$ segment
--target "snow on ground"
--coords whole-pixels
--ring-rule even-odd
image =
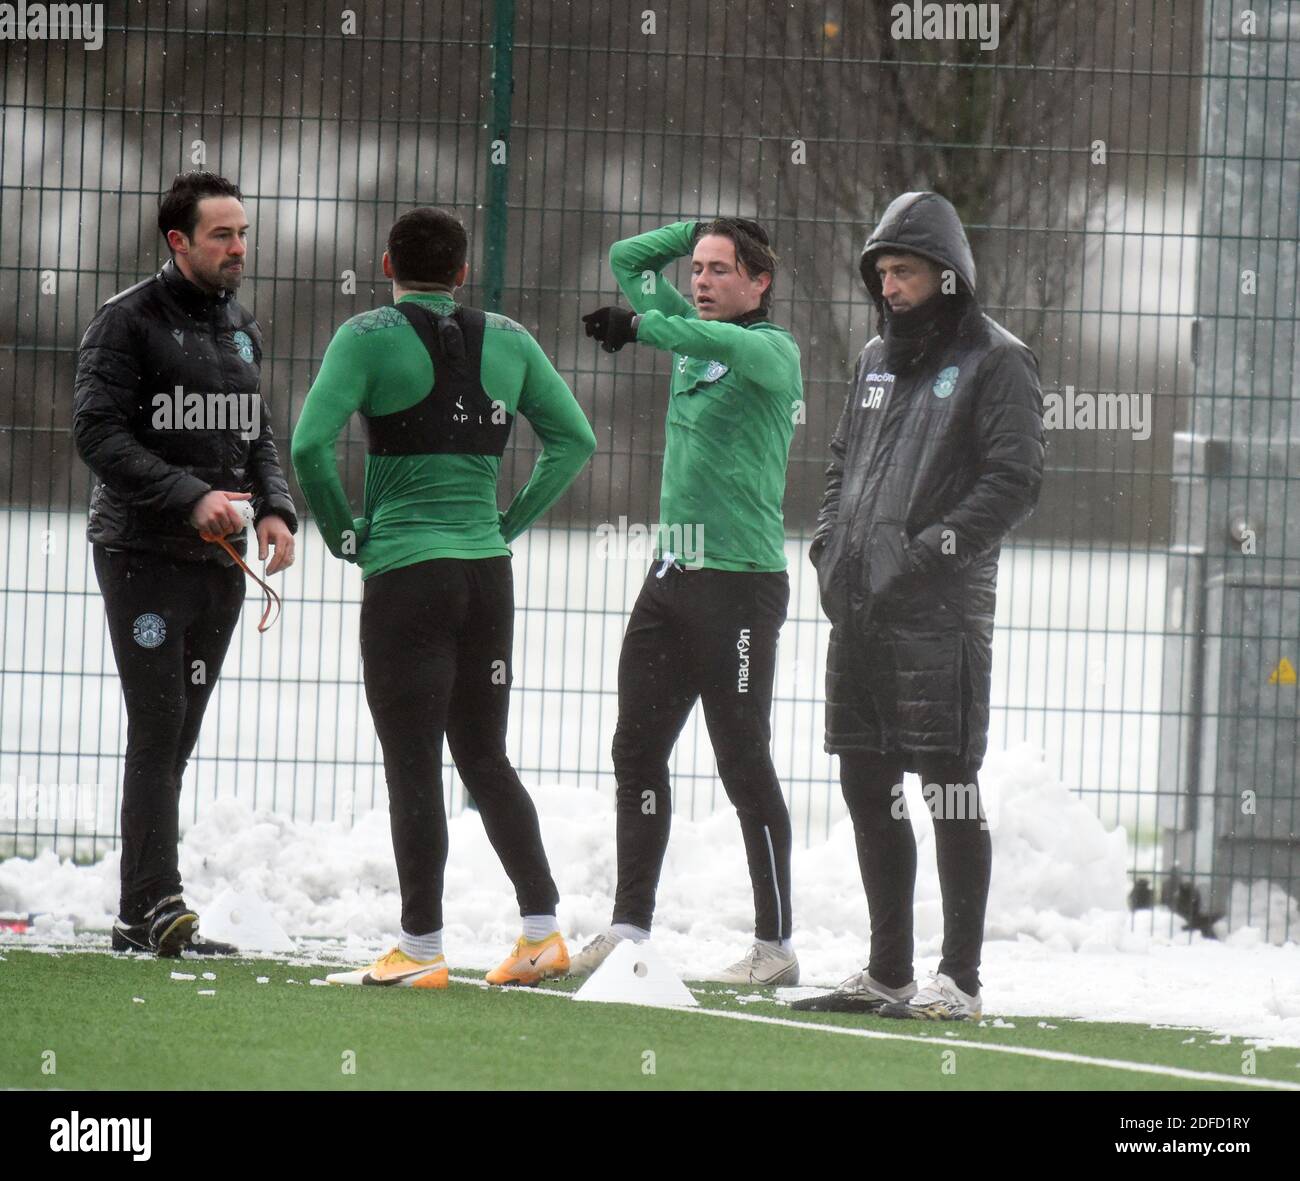
[[[1074,1017],[1198,1027],[1300,1047],[1300,945],[1268,946],[1254,928],[1240,928],[1223,942],[1181,933],[1182,923],[1164,910],[1130,915],[1126,908],[1128,850],[1124,830],[1106,831],[1091,809],[1057,781],[1037,751],[1023,747],[992,754],[982,774],[995,849],[983,973],[986,1006],[992,1015]],[[217,800],[185,834],[180,857],[187,898],[200,911],[232,889],[261,897],[284,930],[333,956],[364,958],[393,944],[399,921],[399,899],[386,812],[369,811],[353,823],[303,822],[230,798]],[[752,900],[737,820],[730,809],[700,818],[675,817],[656,915],[655,945],[685,978],[700,978],[736,959],[752,936]],[[866,908],[857,868],[851,824],[834,822],[826,839],[794,850],[795,941],[806,983],[829,985],[862,966],[867,951]],[[562,895],[559,916],[565,934],[577,945],[608,923],[615,877],[614,812],[607,792],[554,784],[534,790],[551,863]],[[450,819],[451,850],[446,883],[446,942],[449,959],[458,968],[488,968],[498,961],[520,929],[513,894],[475,814],[465,813]],[[80,867],[47,851],[33,860],[0,861],[0,910],[47,912],[37,925],[36,939],[74,938],[75,930],[108,928],[117,900],[117,855]],[[940,947],[941,915],[931,824],[914,783],[907,794],[919,847],[916,917],[919,972],[935,967]],[[9,935],[0,944],[21,945],[32,936]]]
[[[1223,943],[1187,935],[1169,912],[1126,912],[1127,868],[1155,869],[1150,840],[1156,818],[1165,567],[1161,554],[1012,546],[1001,559],[989,758],[981,775],[996,846],[983,975],[990,1012],[1190,1024],[1300,1045],[1300,950],[1266,945],[1257,927],[1300,930],[1295,904],[1277,890],[1234,888],[1233,911],[1249,920]],[[247,616],[233,644],[181,794],[182,866],[188,899],[214,922],[236,891],[264,899],[273,920],[314,954],[362,957],[391,945],[400,915],[379,752],[361,691],[356,640],[360,587],[356,569],[329,560],[311,527],[302,533],[298,564],[281,580],[286,614],[274,630],[260,638]],[[0,861],[0,909],[42,913],[36,941],[75,937],[75,929],[106,931],[117,902],[117,853],[80,867],[53,853],[102,853],[115,847],[125,721],[80,513],[0,512],[0,792],[24,783],[77,787],[75,815],[3,816],[3,838],[48,849],[33,860]],[[515,545],[516,662],[508,751],[535,796],[562,897],[560,923],[579,944],[608,921],[614,882],[613,779],[608,754],[616,710],[614,669],[625,620],[647,562],[636,552],[599,553],[593,531],[534,528]],[[793,816],[796,941],[806,982],[831,984],[860,967],[866,955],[866,908],[834,762],[820,747],[826,633],[803,540],[788,540],[792,600],[778,655],[772,750]],[[752,904],[739,835],[698,710],[686,726],[672,763],[676,816],[659,899],[655,943],[684,976],[704,976],[738,957],[752,934]],[[482,968],[497,962],[519,927],[508,883],[448,766],[451,855],[447,879],[447,946],[453,965]],[[939,955],[941,916],[930,826],[913,783],[909,796],[921,850],[917,896],[918,970],[933,968]],[[33,936],[0,936],[0,943],[32,943]]]

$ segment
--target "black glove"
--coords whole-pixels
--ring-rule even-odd
[[[582,317],[585,327],[586,335],[599,341],[604,351],[611,353],[619,351],[623,346],[636,340],[636,334],[633,327],[634,312],[615,305],[610,305],[599,309]]]

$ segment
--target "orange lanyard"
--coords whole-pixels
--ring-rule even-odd
[[[256,582],[263,590],[266,603],[258,628],[259,634],[267,631],[279,618],[281,603],[280,597],[268,584],[254,573],[239,554],[224,537],[200,531],[201,540],[221,545],[244,572]],[[275,610],[275,617],[268,622],[273,606]]]

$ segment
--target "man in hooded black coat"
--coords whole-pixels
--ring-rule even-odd
[[[996,574],[1001,541],[1031,513],[1039,495],[1044,457],[1043,410],[1035,356],[1024,344],[982,312],[976,301],[975,263],[960,220],[951,203],[934,192],[912,192],[893,200],[861,253],[861,275],[879,312],[878,333],[862,350],[846,404],[831,443],[826,488],[810,555],[818,574],[822,606],[832,625],[827,664],[826,750],[840,755],[842,787],[853,821],[871,923],[870,963],[835,992],[801,1004],[926,1019],[978,1019],[982,1006],[978,973],[991,862],[991,842],[976,779],[987,745]],[[917,853],[902,794],[902,775],[917,772],[932,816],[944,913],[943,957],[930,983],[918,990],[914,979],[912,909]]]

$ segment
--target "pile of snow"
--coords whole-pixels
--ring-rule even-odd
[[[1295,900],[1279,886],[1264,879],[1253,881],[1234,881],[1229,897],[1226,925],[1236,930],[1254,929],[1254,939],[1262,938],[1261,931],[1284,931],[1300,932],[1300,908]]]
[[[355,937],[380,943],[398,929],[400,908],[387,812],[366,812],[350,828],[334,823],[307,824],[230,799],[218,800],[182,838],[180,866],[188,900],[206,916],[205,930],[216,937],[214,900],[229,893],[265,900],[274,923],[294,936]],[[1024,750],[994,757],[981,777],[997,854],[987,923],[990,938],[1067,938],[1075,947],[1091,934],[1094,911],[1123,911],[1127,886],[1124,830],[1105,833],[1092,811],[1052,779],[1043,763]],[[728,809],[695,821],[675,816],[658,902],[656,936],[674,950],[686,972],[704,972],[737,949],[752,929],[753,902],[736,815]],[[565,930],[584,937],[602,928],[609,920],[616,877],[614,802],[608,794],[551,785],[534,789],[547,849],[562,897],[559,917]],[[797,929],[807,971],[836,972],[844,938],[863,939],[867,918],[850,820],[833,824],[827,841],[795,849],[793,871]],[[449,942],[487,962],[518,932],[514,895],[476,813],[466,813],[450,820],[450,851],[445,894]],[[68,916],[80,926],[106,928],[117,905],[117,853],[84,868],[47,852],[32,861],[14,859],[0,864],[0,908]],[[919,941],[942,935],[942,909],[933,853],[933,827],[916,783],[909,781],[906,793],[919,847],[916,920]],[[220,907],[223,930],[231,903],[224,898]]]
[[[1164,911],[1128,914],[1127,841],[1123,830],[1106,832],[1092,810],[1057,782],[1035,751],[1023,748],[992,755],[980,775],[995,852],[987,920],[983,988],[991,1011],[1032,1016],[1071,1016],[1203,1026],[1300,1044],[1300,947],[1271,947],[1249,926],[1222,943],[1181,933],[1181,923]],[[359,956],[393,945],[399,925],[400,905],[387,814],[367,812],[350,828],[334,822],[311,825],[224,798],[184,834],[179,858],[187,899],[204,917],[204,934],[241,939],[247,949],[286,950],[288,936],[335,940],[332,954]],[[654,945],[684,979],[704,977],[738,957],[752,937],[753,905],[738,821],[730,810],[693,821],[676,816],[658,897]],[[850,821],[838,821],[824,842],[794,850],[795,943],[806,983],[833,983],[863,965],[867,949],[867,915]],[[614,804],[608,793],[551,785],[533,789],[548,854],[561,894],[559,919],[566,936],[578,945],[609,923],[616,873]],[[451,963],[468,969],[494,966],[520,930],[514,895],[475,813],[452,818],[445,895],[446,948]],[[46,852],[33,860],[0,861],[0,910],[43,912],[37,936],[72,938],[76,929],[107,929],[117,903],[118,854],[81,868]],[[941,949],[942,913],[933,849],[933,827],[916,783],[909,781],[906,794],[919,849],[915,915],[919,972],[933,967]]]

